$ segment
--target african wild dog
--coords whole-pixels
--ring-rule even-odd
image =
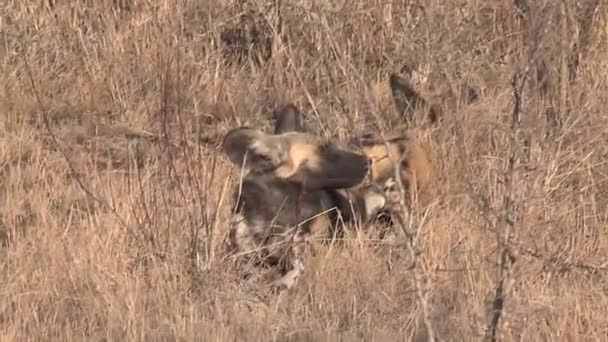
[[[395,191],[395,165],[400,162],[400,177],[406,191],[406,202],[411,202],[415,193],[420,193],[423,200],[428,201],[432,195],[434,178],[434,172],[432,160],[428,148],[419,141],[417,135],[418,131],[411,128],[413,112],[422,108],[427,110],[429,122],[434,125],[441,117],[442,112],[440,106],[428,102],[411,84],[407,78],[392,73],[389,84],[394,102],[399,112],[399,121],[404,123],[382,138],[377,130],[364,132],[363,136],[355,137],[352,142],[370,162],[369,178],[372,182],[384,187],[386,191]]]
[[[225,135],[223,143],[224,152],[234,164],[245,167],[242,183],[235,196],[238,222],[232,236],[237,252],[245,253],[258,250],[262,253],[253,253],[255,257],[262,256],[268,264],[279,266],[281,276],[272,283],[277,286],[292,287],[304,270],[302,242],[311,238],[330,238],[340,233],[337,229],[339,218],[346,222],[360,221],[367,222],[384,207],[386,202],[382,189],[372,185],[359,186],[368,174],[368,161],[366,157],[341,147],[334,141],[320,138],[304,131],[301,127],[298,108],[288,104],[275,112],[276,123],[273,135],[248,127],[235,128]]]
[[[276,121],[273,134],[267,134],[253,128],[241,127],[227,133],[223,141],[224,152],[232,162],[246,169],[241,188],[236,196],[236,209],[241,220],[234,231],[234,239],[240,252],[250,251],[261,247],[272,265],[281,260],[281,277],[275,281],[274,285],[292,287],[303,270],[301,242],[313,236],[332,236],[337,233],[336,219],[341,216],[347,223],[358,219],[366,223],[391,210],[395,196],[395,165],[400,164],[399,176],[406,192],[405,202],[411,208],[417,193],[424,204],[431,200],[435,189],[434,167],[427,147],[417,138],[418,130],[411,127],[415,111],[425,110],[431,125],[440,121],[443,114],[441,106],[422,95],[406,77],[391,74],[389,84],[394,102],[400,114],[399,118],[405,125],[382,137],[379,131],[369,131],[352,140],[355,148],[351,150],[343,147],[335,141],[326,140],[308,133],[302,126],[298,109],[292,105],[285,106],[274,112]],[[289,241],[293,244],[283,248],[274,244],[281,241]],[[282,258],[281,252],[286,252],[288,258]]]

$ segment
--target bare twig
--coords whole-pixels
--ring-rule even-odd
[[[400,156],[394,156],[391,149],[388,145],[389,141],[394,140],[403,139],[403,136],[399,135],[387,137],[381,129],[379,134],[389,153],[389,157],[395,162],[395,176],[398,186],[400,201],[400,209],[396,216],[401,223],[401,226],[405,233],[406,237],[406,243],[411,259],[412,265],[411,269],[413,273],[417,297],[423,312],[423,319],[427,333],[428,341],[435,342],[435,334],[433,326],[430,319],[430,312],[427,297],[423,286],[425,279],[417,268],[418,265],[417,260],[420,253],[417,252],[415,244],[417,232],[411,227],[421,227],[421,221],[413,222],[409,217],[411,214],[405,205],[405,197],[407,193],[413,199],[411,205],[417,201],[417,194],[411,194],[404,187],[401,177],[401,169],[402,161]],[[368,86],[358,71],[351,64],[346,64],[342,66],[346,75],[345,66],[349,67],[349,74],[355,77],[365,90],[363,94],[370,107],[368,108],[373,108],[373,102],[369,97],[369,91]],[[338,55],[340,51],[337,44],[331,35],[327,23],[324,22],[329,42]],[[372,114],[376,120],[381,121],[377,114],[374,110]],[[414,193],[418,193],[414,185]]]
[[[36,100],[42,112],[42,117],[44,126],[51,138],[55,147],[59,150],[66,162],[70,171],[70,176],[78,185],[84,193],[100,205],[109,210],[123,227],[128,227],[127,223],[124,220],[118,213],[114,207],[107,201],[97,196],[85,185],[83,181],[78,175],[70,159],[65,151],[62,147],[56,135],[52,129],[48,117],[48,111],[41,98],[29,63],[26,57],[22,56],[28,77]]]
[[[412,178],[413,188],[411,192],[406,190],[401,177],[403,161],[407,154],[402,157],[391,155],[392,151],[389,147],[387,141],[386,145],[389,152],[389,158],[395,161],[395,178],[399,193],[399,197],[398,210],[392,210],[397,218],[406,238],[406,247],[408,251],[411,263],[411,270],[414,277],[415,292],[422,310],[423,320],[427,333],[427,340],[431,342],[435,342],[435,332],[430,317],[430,310],[424,285],[428,285],[428,279],[424,279],[418,267],[418,258],[419,254],[416,247],[418,228],[422,226],[423,220],[418,219],[419,208],[418,201],[418,193],[416,185],[416,175]],[[409,204],[409,208],[406,204],[406,195],[410,197]]]
[[[519,145],[522,125],[523,105],[523,91],[527,78],[527,67],[524,72],[514,75],[511,86],[513,91],[514,105],[512,116],[510,143],[510,153],[506,172],[504,176],[505,180],[505,194],[503,200],[502,214],[499,221],[502,229],[496,229],[496,236],[498,247],[497,259],[498,269],[498,278],[495,285],[489,324],[486,330],[486,338],[492,342],[496,341],[500,323],[506,315],[505,303],[513,280],[513,267],[516,261],[513,251],[510,247],[509,243],[517,233],[516,228],[519,221],[518,214],[520,197],[516,192],[518,188],[519,174],[519,167],[521,155],[521,149]]]

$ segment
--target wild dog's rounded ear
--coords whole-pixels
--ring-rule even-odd
[[[406,121],[412,121],[414,118],[414,112],[417,107],[426,105],[429,109],[429,120],[433,125],[442,115],[442,111],[439,105],[428,102],[424,97],[422,97],[409,80],[409,78],[394,73],[389,76],[389,83],[397,111],[403,116]]]
[[[263,134],[259,131],[248,127],[242,127],[233,129],[226,133],[222,142],[222,147],[223,151],[234,164],[241,166],[243,165],[244,158],[252,143],[258,139]]]
[[[287,104],[278,108],[273,112],[273,116],[275,120],[274,134],[280,134],[288,132],[303,132],[305,131],[301,123],[301,115],[299,109],[295,105],[291,104]]]
[[[222,146],[224,152],[233,163],[239,166],[244,166],[243,163],[246,162],[246,166],[250,168],[254,171],[267,171],[275,168],[282,163],[283,153],[282,147],[279,142],[273,139],[273,137],[266,134],[261,131],[247,127],[241,127],[230,131],[225,135]]]
[[[308,189],[318,189],[322,188],[329,189],[334,189],[349,188],[359,184],[364,180],[368,172],[368,159],[364,156],[358,153],[343,150],[332,144],[328,143],[318,147],[318,161],[314,168],[303,168],[291,177],[301,183]]]
[[[413,112],[416,107],[419,97],[411,83],[408,79],[395,73],[392,73],[389,78],[389,83],[396,108],[400,115],[404,115],[407,119],[411,119],[413,115]]]

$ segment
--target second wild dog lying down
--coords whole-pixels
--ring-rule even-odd
[[[280,276],[272,284],[289,288],[293,286],[303,271],[303,242],[312,236],[330,238],[335,236],[339,216],[346,222],[360,220],[365,223],[384,207],[386,201],[382,190],[371,185],[360,186],[368,172],[368,160],[363,155],[343,149],[335,143],[301,131],[299,124],[299,111],[294,106],[288,105],[276,112],[277,119],[274,134],[267,134],[261,131],[246,127],[234,129],[226,134],[223,143],[224,152],[234,164],[245,167],[241,186],[236,195],[236,210],[239,221],[232,235],[237,251],[241,253],[254,252],[254,257],[259,256],[271,265],[279,266]]]
[[[428,121],[433,125],[440,119],[441,110],[438,105],[430,103],[417,92],[407,78],[394,74],[390,74],[389,85],[393,99],[399,113],[398,120],[405,124],[391,132],[384,140],[377,131],[368,131],[363,136],[356,138],[353,142],[358,148],[370,161],[370,168],[369,177],[372,182],[384,187],[387,192],[396,190],[391,188],[390,184],[394,184],[395,166],[400,162],[400,177],[406,191],[406,202],[411,206],[415,193],[419,193],[423,203],[429,201],[432,195],[434,176],[433,166],[428,149],[423,146],[416,136],[416,131],[408,129],[413,120],[413,112],[427,106]]]

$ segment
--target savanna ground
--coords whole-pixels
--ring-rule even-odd
[[[0,130],[0,235],[1,249],[0,334],[2,340],[424,340],[431,333],[440,340],[482,340],[499,311],[496,340],[608,340],[608,231],[608,144],[608,5],[601,1],[402,1],[261,1],[36,1],[6,0],[0,6]],[[444,119],[428,139],[437,168],[439,195],[431,207],[416,209],[418,264],[413,270],[406,253],[370,244],[366,233],[352,229],[346,241],[317,247],[306,261],[307,272],[297,287],[278,297],[263,283],[241,281],[223,242],[228,228],[232,192],[239,173],[217,149],[217,140],[230,128],[245,124],[269,128],[272,109],[289,101],[301,107],[307,124],[316,134],[344,139],[361,128],[370,114],[379,122],[397,117],[388,87],[388,75],[407,66],[416,70],[421,85],[444,109]],[[465,83],[477,90],[477,100],[469,103],[456,96]],[[521,91],[511,84],[514,74],[529,76]],[[414,291],[414,274],[424,283],[421,296]],[[524,96],[520,110],[513,111],[516,96]],[[511,123],[521,116],[521,126]]]

